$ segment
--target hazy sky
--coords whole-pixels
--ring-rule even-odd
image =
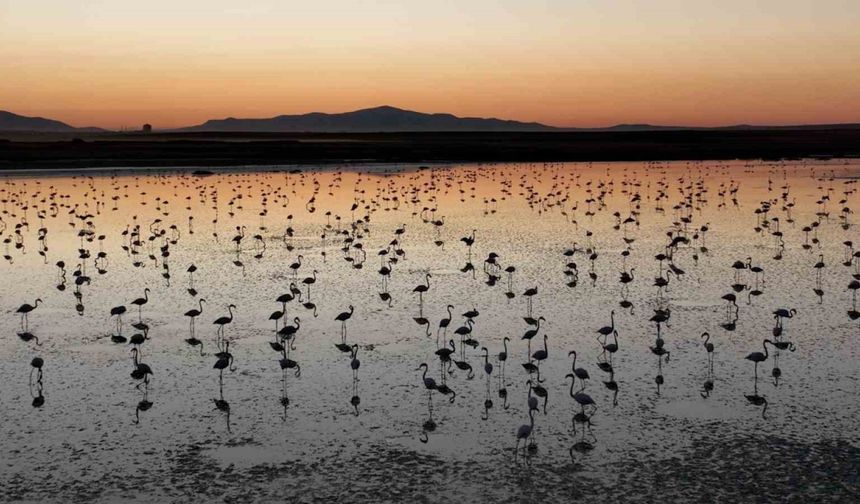
[[[703,125],[738,123],[801,123],[860,122],[860,0],[398,0],[316,0],[312,1],[270,0],[0,0],[0,108],[23,114],[49,116],[77,125],[174,127],[221,117],[259,117],[314,111],[337,112],[386,104],[422,111],[509,118],[560,125],[598,126],[624,122]]]

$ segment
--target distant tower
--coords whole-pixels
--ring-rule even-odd
[[[147,123],[143,125],[142,130],[143,133],[151,133],[152,131],[152,125],[148,123]]]

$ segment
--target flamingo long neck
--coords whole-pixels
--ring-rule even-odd
[[[233,319],[232,306],[228,306],[229,320],[232,321]]]
[[[571,398],[574,398],[575,394],[574,395],[575,376],[576,375],[571,375],[572,380],[571,383],[570,387],[569,394]]]
[[[504,339],[503,341],[504,353],[507,354],[507,339]]]
[[[615,311],[611,312],[611,326],[613,330],[614,328],[614,312]]]
[[[575,371],[577,356],[577,352],[575,351],[573,351],[573,357],[574,357],[572,365],[572,369],[574,369]]]
[[[203,306],[203,299],[200,299],[199,302],[199,310],[202,314]]]

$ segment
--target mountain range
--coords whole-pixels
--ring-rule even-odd
[[[269,118],[242,119],[230,117],[223,119],[212,119],[198,125],[162,131],[173,132],[242,132],[257,133],[270,132],[293,133],[364,133],[387,132],[511,132],[632,131],[690,130],[799,129],[860,129],[860,124],[775,126],[738,125],[711,128],[707,127],[665,126],[645,124],[621,124],[604,128],[570,128],[556,127],[534,122],[524,122],[491,118],[459,117],[445,113],[422,113],[389,106],[381,106],[342,113],[311,113],[295,115],[281,115]],[[78,128],[59,121],[38,117],[27,117],[0,110],[0,131],[69,132],[98,132],[107,130],[94,127]]]
[[[95,127],[87,127],[79,128],[60,121],[39,117],[28,117],[0,110],[0,131],[43,132],[71,132],[75,131],[86,132],[98,132],[107,130]]]
[[[336,132],[351,133],[374,132],[448,132],[467,132],[486,131],[490,132],[525,131],[538,132],[555,131],[559,128],[533,122],[529,123],[491,118],[458,117],[450,114],[440,113],[429,114],[406,110],[388,106],[382,106],[343,113],[312,113],[296,115],[280,115],[272,118],[252,119],[243,119],[231,118],[210,120],[200,125],[184,128],[180,131],[222,132],[229,131],[258,132]]]

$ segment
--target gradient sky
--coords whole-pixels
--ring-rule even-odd
[[[308,2],[287,0],[0,0],[0,109],[60,119],[77,126],[136,127],[147,121],[160,128],[188,125],[220,117],[259,117],[315,111],[338,112],[386,104],[421,111],[508,118],[564,126],[600,126],[622,123],[713,125],[741,123],[770,124],[860,122],[860,0],[397,0],[317,0]]]

